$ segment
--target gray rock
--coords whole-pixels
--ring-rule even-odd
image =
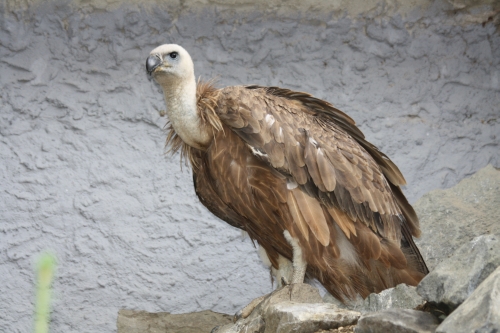
[[[360,318],[356,327],[355,328],[355,333],[385,333],[389,332],[408,333],[433,333],[438,325],[438,321],[435,317],[428,313],[424,312],[406,309],[390,309],[377,312],[365,314]]]
[[[328,293],[328,292],[324,295],[323,300],[324,302],[333,304],[339,308],[344,309],[346,309],[358,311],[363,308],[364,299],[359,295],[357,295],[357,298],[353,300],[347,300],[343,303]]]
[[[417,292],[426,300],[434,303],[444,305],[443,309],[449,313],[456,308],[468,298],[477,287],[482,282],[500,265],[500,236],[490,235],[476,237],[473,241],[465,244],[457,250],[453,256],[443,262],[433,271],[426,276],[420,283],[417,288]]]
[[[224,314],[213,312],[208,310],[206,311],[182,314],[158,313],[150,313],[142,311],[125,310],[123,309],[118,312],[117,325],[117,333],[157,333],[164,332],[187,333],[209,333],[214,327],[232,322],[231,316]]]
[[[211,333],[264,333],[265,327],[265,322],[261,316],[257,316],[245,319],[241,319],[234,323],[214,328]]]
[[[347,325],[349,326],[340,327],[336,329],[323,330],[321,329],[314,333],[354,333],[355,325]]]
[[[454,187],[444,190],[435,190],[428,193],[418,200],[414,207],[420,219],[422,234],[421,238],[415,240],[430,270],[434,270],[438,263],[453,255],[457,249],[465,243],[480,235],[493,234],[500,235],[500,225],[499,221],[500,211],[500,171],[489,165],[469,178],[463,180]]]
[[[436,332],[443,333],[468,332],[485,333],[495,333],[500,332],[500,266],[485,280],[479,286],[470,296],[467,300],[445,319],[437,329]]]
[[[265,323],[266,321],[265,333],[289,333],[293,332],[312,333],[320,329],[334,329],[350,325],[356,324],[361,314],[358,312],[337,308],[334,304],[320,303],[312,304],[308,303],[282,302],[270,306],[265,315]]]
[[[389,309],[413,309],[425,302],[423,298],[416,292],[416,287],[404,284],[400,284],[393,288],[387,289],[377,294],[372,293],[364,300],[362,307],[356,310],[363,313],[368,312],[374,312]]]
[[[354,301],[349,301],[345,304],[342,303],[329,294],[326,294],[323,299],[326,302],[334,304],[340,308],[348,309],[361,312],[361,313],[374,312],[392,308],[401,309],[414,309],[418,306],[423,304],[426,301],[416,292],[416,287],[403,284],[399,284],[398,286],[384,290],[378,294],[372,293],[364,300],[360,297]]]
[[[214,331],[218,333],[237,333],[241,332],[250,333],[263,332],[265,328],[264,325],[266,321],[264,317],[270,307],[274,304],[291,301],[297,303],[322,303],[323,301],[317,288],[307,284],[292,284],[272,292],[259,304],[255,308],[247,318],[240,319],[233,324],[223,326]]]
[[[266,313],[269,307],[274,304],[288,301],[292,301],[298,303],[322,303],[323,301],[319,293],[318,289],[308,284],[293,284],[284,287],[280,289],[274,291],[265,299],[259,304],[248,318],[259,316]]]

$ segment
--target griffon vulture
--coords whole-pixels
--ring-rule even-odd
[[[335,297],[343,301],[383,290],[401,283],[416,286],[428,270],[412,238],[420,235],[418,218],[400,189],[405,180],[399,169],[388,157],[367,141],[352,119],[329,103],[305,93],[276,87],[251,86],[234,86],[218,89],[209,83],[196,83],[192,59],[185,49],[175,43],[156,47],[147,58],[146,69],[163,89],[170,126],[167,141],[173,151],[181,150],[182,155],[188,158],[192,167],[195,190],[201,202],[214,214],[231,225],[246,231],[253,240],[257,241],[278,282],[302,283],[305,276],[317,279]]]

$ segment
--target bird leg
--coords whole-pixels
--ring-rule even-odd
[[[298,240],[293,238],[287,230],[285,230],[284,233],[285,238],[292,247],[293,251],[293,257],[292,261],[293,271],[292,277],[291,284],[303,283],[304,281],[307,265],[303,258],[302,250],[298,241]]]
[[[276,289],[280,289],[282,287],[289,285],[292,279],[293,273],[293,265],[291,261],[283,256],[279,255],[278,258],[278,262],[279,268],[275,269],[272,265],[270,266],[271,270],[271,274],[276,282]]]
[[[291,284],[299,284],[304,282],[305,275],[307,267],[307,263],[303,260],[302,250],[299,245],[298,240],[293,238],[287,230],[285,230],[284,235],[288,243],[292,246],[293,254],[292,262],[280,255],[278,259],[279,265],[279,269],[274,269],[271,265],[271,272],[276,277],[277,285],[276,290],[280,289]],[[242,318],[247,318],[252,313],[255,308],[273,294],[273,292],[259,297],[253,300],[246,306],[235,314],[233,318],[234,322]],[[268,257],[263,257],[265,253],[265,250],[264,253],[260,253],[261,257],[265,263],[267,263],[266,258]],[[260,252],[264,248],[260,248]]]

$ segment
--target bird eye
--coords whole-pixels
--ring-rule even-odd
[[[178,57],[178,53],[176,52],[172,52],[170,53],[169,54],[170,58],[175,59]]]

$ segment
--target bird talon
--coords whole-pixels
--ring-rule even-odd
[[[281,277],[281,281],[282,287],[287,286],[290,284],[285,277]]]

